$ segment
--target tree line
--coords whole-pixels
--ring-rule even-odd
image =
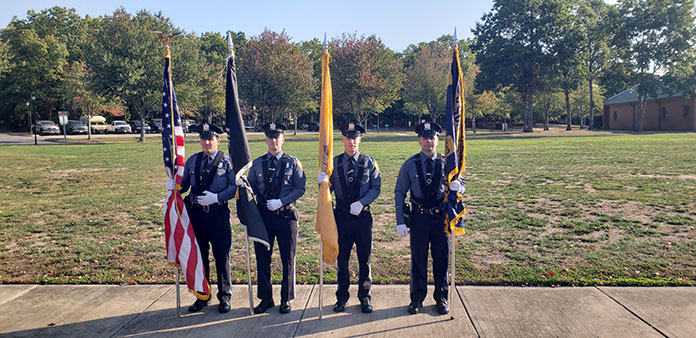
[[[569,130],[574,122],[594,128],[594,116],[601,116],[603,99],[636,84],[642,110],[647,97],[661,91],[687,92],[695,87],[694,0],[674,1],[653,0],[649,1],[625,0],[611,6],[600,0],[497,0],[472,30],[474,38],[458,41],[465,86],[467,123],[475,131],[478,126],[490,127],[503,122],[523,124],[525,131],[531,131],[536,123],[566,123]],[[73,8],[55,7],[36,12],[28,11],[26,20],[13,19],[0,33],[0,128],[27,131],[32,119],[57,119],[57,111],[68,111],[71,120],[83,115],[125,114],[125,118],[144,121],[156,117],[160,112],[164,47],[153,31],[184,33],[170,41],[173,79],[181,112],[188,118],[215,123],[224,121],[224,61],[227,56],[226,32],[186,33],[161,14],[142,11],[132,14],[119,7],[110,16],[80,17]],[[335,118],[338,124],[352,119],[369,126],[409,126],[424,116],[440,122],[444,115],[453,35],[444,35],[436,40],[409,45],[401,54],[389,49],[376,35],[343,34],[329,40]],[[319,39],[295,42],[287,32],[265,31],[249,38],[244,32],[232,32],[237,60],[240,98],[248,125],[268,121],[284,122],[293,126],[318,120],[322,43]]]

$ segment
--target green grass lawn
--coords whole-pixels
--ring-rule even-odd
[[[539,132],[529,137],[473,135],[467,142],[466,236],[457,237],[457,283],[512,285],[696,285],[696,133],[617,134],[587,133],[583,136],[546,137]],[[125,142],[40,146],[1,146],[0,156],[0,283],[173,283],[174,270],[166,265],[163,232],[164,170],[159,139],[149,139],[146,144],[137,144],[130,138]],[[372,208],[375,221],[372,266],[373,281],[378,284],[409,283],[409,240],[396,234],[392,191],[402,162],[420,150],[415,135],[409,135],[367,134],[360,150],[376,158],[382,171],[382,193]],[[297,203],[301,214],[296,263],[298,284],[318,282],[318,235],[314,229],[318,145],[316,135],[288,136],[284,151],[300,158],[307,174],[307,194]],[[233,282],[246,283],[246,267],[243,230],[234,217],[232,263]],[[255,157],[265,152],[265,144],[259,136],[249,141]],[[276,247],[273,270],[275,284],[282,279]],[[196,138],[187,142],[188,155],[201,150]],[[326,267],[325,282],[335,282],[335,267]],[[351,271],[357,281],[357,258],[352,255]],[[338,138],[334,150],[343,151]]]

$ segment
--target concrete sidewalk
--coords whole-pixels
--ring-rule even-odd
[[[696,337],[696,288],[586,287],[577,288],[481,287],[457,286],[457,297],[450,301],[453,318],[436,314],[432,298],[426,299],[422,313],[410,316],[406,310],[409,300],[408,285],[389,286],[375,285],[372,292],[374,313],[362,314],[355,296],[356,286],[351,286],[352,297],[343,313],[333,313],[335,285],[325,285],[323,292],[323,319],[318,319],[318,285],[297,286],[297,297],[291,304],[293,308],[291,314],[279,314],[277,306],[265,314],[250,316],[247,286],[233,286],[232,312],[224,314],[218,314],[216,299],[200,313],[190,314],[185,309],[195,298],[182,288],[182,318],[177,317],[175,286],[169,285],[123,286],[79,285],[0,285],[0,337],[189,337],[347,337],[379,336],[384,337],[612,337]],[[275,286],[277,302],[279,287]]]

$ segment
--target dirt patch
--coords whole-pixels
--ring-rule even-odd
[[[671,179],[688,180],[692,180],[696,181],[696,174],[690,174],[674,175],[652,174],[637,174],[636,176],[644,178],[650,178]]]

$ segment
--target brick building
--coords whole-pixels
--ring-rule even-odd
[[[643,130],[685,130],[696,131],[696,121],[694,110],[696,107],[696,100],[688,98],[681,94],[668,95],[660,93],[656,98],[649,96],[647,101],[643,119]],[[606,100],[604,104],[603,125],[603,129],[614,130],[634,130],[635,118],[639,113],[640,106],[638,100],[638,96],[634,86]]]

